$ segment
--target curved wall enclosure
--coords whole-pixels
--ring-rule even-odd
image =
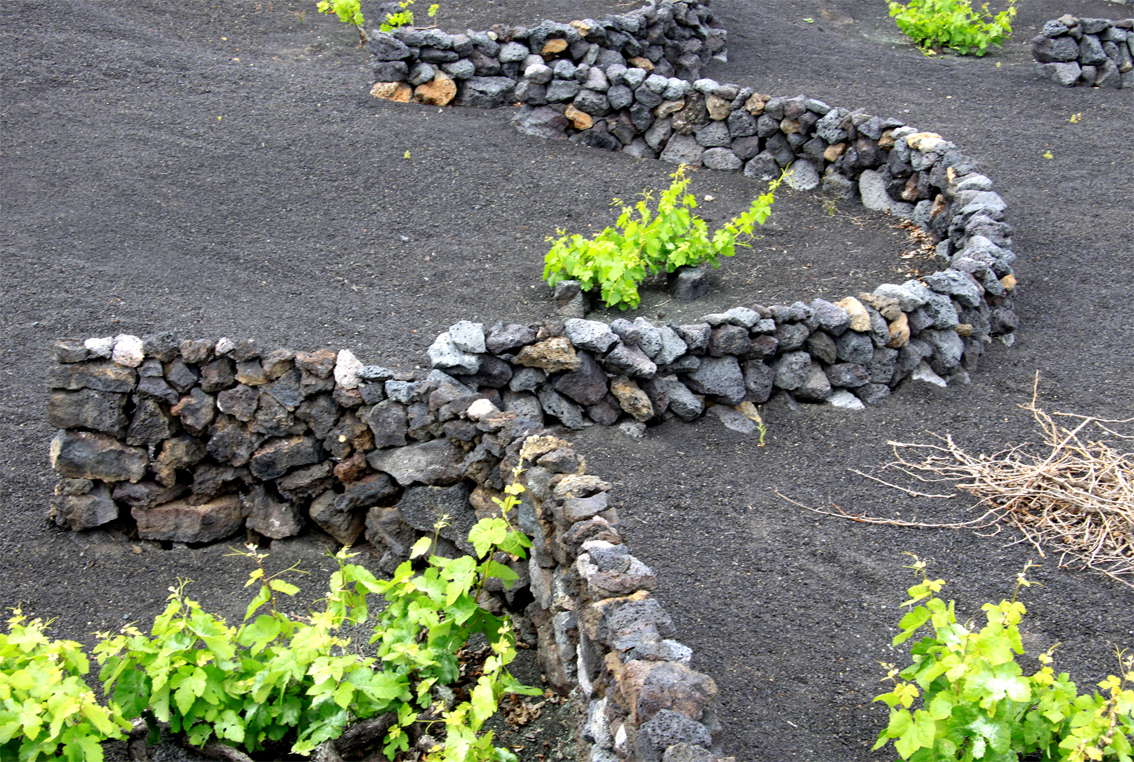
[[[1041,34],[1032,39],[1030,43],[1037,73],[1064,86],[1134,87],[1134,18],[1115,20],[1092,18],[1078,18],[1069,14],[1044,23]]]
[[[514,590],[494,590],[496,604],[517,616],[521,636],[538,645],[541,669],[557,691],[578,693],[588,702],[579,758],[649,762],[721,759],[712,678],[688,668],[692,652],[676,640],[671,618],[650,594],[654,573],[626,550],[608,494],[611,485],[587,473],[581,456],[545,426],[623,425],[630,432],[670,419],[695,420],[713,406],[742,418],[778,390],[802,401],[853,407],[879,403],[911,376],[942,384],[966,379],[994,337],[1010,344],[1016,327],[1012,240],[1004,202],[973,161],[940,135],[803,96],[772,97],[700,77],[703,64],[726,55],[726,36],[704,3],[663,1],[608,19],[450,35],[439,30],[405,29],[373,36],[377,96],[397,101],[494,107],[522,102],[514,121],[521,132],[767,180],[789,167],[794,188],[825,190],[917,223],[937,240],[938,273],[837,300],[740,306],[685,324],[586,320],[578,291],[557,290],[562,315],[533,324],[457,322],[431,342],[428,370],[404,373],[364,363],[348,350],[301,352],[226,339],[183,340],[171,334],[57,340],[48,418],[59,431],[51,446],[51,462],[59,477],[51,518],[60,526],[79,531],[117,522],[147,541],[203,544],[243,533],[279,540],[316,527],[342,545],[370,543],[379,566],[392,571],[444,513],[454,518],[439,534],[443,554],[468,553],[467,532],[476,520],[492,513],[523,446],[529,454],[519,524],[534,539],[531,559],[511,562],[521,579]]]

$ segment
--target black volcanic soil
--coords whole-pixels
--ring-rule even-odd
[[[0,41],[6,54],[0,102],[0,281],[3,309],[0,354],[0,605],[55,619],[54,634],[91,643],[91,633],[154,617],[179,576],[205,606],[239,620],[247,567],[224,546],[166,551],[99,533],[70,536],[45,522],[54,480],[47,465],[46,377],[51,339],[172,330],[182,337],[247,337],[300,349],[350,348],[365,361],[413,368],[434,336],[458,319],[535,321],[552,309],[540,277],[546,237],[561,227],[580,232],[611,224],[610,199],[665,185],[672,166],[517,135],[508,124],[511,113],[388,104],[370,98],[367,59],[351,30],[295,1],[12,0],[1,7]],[[610,480],[633,549],[660,576],[657,590],[701,668],[718,680],[726,751],[741,760],[875,760],[893,756],[868,751],[885,720],[878,662],[905,658],[890,647],[907,584],[905,550],[927,560],[965,616],[979,615],[979,604],[1009,595],[1016,574],[1036,551],[1016,536],[858,524],[808,513],[777,496],[776,489],[805,504],[924,522],[963,521],[970,498],[911,498],[851,471],[873,472],[890,457],[888,440],[926,442],[936,432],[973,451],[993,452],[1037,437],[1027,404],[1037,372],[1041,407],[1114,419],[1134,417],[1134,194],[1134,91],[1064,89],[1033,76],[1025,40],[1064,11],[1116,19],[1131,8],[1098,0],[1021,2],[1012,43],[983,59],[924,56],[904,41],[876,0],[721,0],[713,7],[730,34],[730,59],[705,74],[777,95],[804,94],[939,132],[979,160],[1008,204],[1015,234],[1021,327],[1014,347],[993,346],[969,385],[940,389],[908,384],[879,407],[857,412],[769,404],[767,446],[722,428],[717,419],[661,425],[641,441],[595,427],[574,436],[592,471]],[[680,310],[660,292],[647,294],[640,314],[653,318],[704,314],[723,306],[842,296],[907,276],[906,237],[887,219],[844,205],[831,216],[820,198],[782,193],[760,241],[721,267],[708,300]],[[1032,575],[1045,586],[1027,590],[1026,644],[1032,654],[1060,641],[1057,664],[1086,688],[1116,669],[1112,645],[1134,647],[1134,589],[1096,574],[1062,569],[1054,551]],[[450,30],[596,15],[635,6],[488,0],[442,6],[438,22]],[[743,177],[701,171],[692,181],[707,218],[720,221],[743,207],[758,189]],[[320,541],[273,543],[271,563],[305,562],[304,596],[315,598],[326,581]]]

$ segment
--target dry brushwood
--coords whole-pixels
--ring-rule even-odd
[[[923,481],[955,481],[957,488],[974,495],[1001,520],[1016,527],[1043,557],[1046,549],[1060,553],[1060,566],[1092,569],[1116,578],[1134,573],[1134,453],[1118,451],[1105,441],[1088,438],[1094,428],[1126,439],[1108,426],[1133,423],[1134,419],[1111,421],[1082,415],[1054,414],[1078,421],[1072,429],[1057,424],[1054,417],[1036,406],[1034,394],[1031,403],[1020,407],[1031,411],[1044,437],[1043,446],[1018,446],[991,456],[970,455],[945,436],[941,446],[892,442],[898,462],[890,464]],[[907,456],[912,450],[926,454],[918,462]]]
[[[1088,437],[1095,429],[1122,440],[1134,438],[1116,431],[1114,427],[1134,424],[1134,419],[1111,420],[1066,413],[1049,414],[1037,407],[1035,392],[1032,401],[1021,408],[1031,411],[1044,437],[1041,445],[1020,445],[992,455],[971,455],[955,444],[951,436],[940,437],[942,445],[891,442],[897,461],[885,465],[924,483],[953,482],[955,487],[980,499],[973,507],[986,509],[983,515],[971,521],[949,524],[918,523],[849,514],[836,507],[834,512],[807,507],[782,495],[788,501],[817,513],[866,523],[927,528],[976,529],[1005,524],[1016,527],[1041,556],[1057,551],[1061,567],[1093,569],[1134,588],[1126,577],[1134,574],[1134,453],[1119,451],[1106,442]],[[861,474],[912,495],[941,498],[945,495],[920,493]],[[1072,429],[1056,423],[1056,417],[1073,419],[1076,423]]]

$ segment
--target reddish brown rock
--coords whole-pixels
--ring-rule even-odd
[[[532,367],[540,368],[549,372],[577,369],[581,363],[570,341],[564,337],[558,336],[524,347],[513,361],[517,364]]]
[[[426,105],[439,106],[445,106],[452,102],[457,93],[457,87],[453,79],[439,70],[432,80],[417,87],[413,94],[413,101]]]
[[[139,539],[193,543],[213,542],[233,534],[242,528],[244,521],[240,497],[233,493],[199,505],[193,505],[187,500],[179,500],[149,509],[132,508],[131,513],[137,523]]]
[[[371,95],[378,98],[395,102],[408,103],[412,98],[414,89],[404,82],[378,82],[371,89]]]

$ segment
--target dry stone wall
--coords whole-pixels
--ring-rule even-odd
[[[1134,18],[1115,20],[1092,18],[1079,18],[1068,14],[1044,24],[1041,34],[1032,39],[1030,43],[1037,73],[1067,87],[1079,85],[1086,86],[1125,88],[1134,87]]]
[[[776,385],[805,400],[851,405],[879,400],[912,371],[944,377],[973,369],[985,345],[996,335],[1010,342],[1018,320],[1013,308],[1015,284],[1011,230],[1005,219],[1006,205],[974,161],[941,136],[890,119],[838,107],[805,96],[769,97],[746,87],[698,78],[698,61],[726,55],[724,31],[711,28],[712,14],[704,4],[659,0],[624,16],[560,24],[545,22],[534,30],[499,26],[490,32],[450,36],[436,30],[400,30],[372,38],[377,72],[402,81],[377,83],[376,96],[424,102],[431,77],[471,72],[456,48],[439,70],[430,62],[439,46],[486,38],[500,47],[477,47],[481,69],[497,72],[494,98],[483,98],[473,75],[451,89],[461,104],[489,107],[522,103],[512,123],[523,133],[580,142],[589,146],[698,167],[739,172],[765,182],[787,168],[792,187],[860,199],[867,208],[911,219],[934,237],[941,272],[899,285],[889,284],[834,306],[822,301],[770,309],[753,304],[753,316],[706,319],[715,342],[705,354],[714,359],[728,354],[744,364],[755,359],[775,368]],[[760,403],[763,385],[730,365],[720,373],[754,386],[748,398]],[[695,380],[691,389],[732,405],[744,400],[735,393],[699,389]],[[701,347],[700,334],[686,336],[674,328],[686,346]],[[843,313],[855,315],[852,331],[846,335]],[[729,363],[710,359],[701,375]],[[574,412],[560,406],[567,426],[576,422]],[[608,413],[585,411],[602,424]],[[439,368],[459,367],[461,362],[442,360]],[[662,371],[688,373],[680,364]],[[736,336],[727,350],[725,336]],[[582,309],[565,312],[581,318]]]
[[[720,730],[711,706],[717,690],[711,678],[688,667],[693,652],[674,639],[673,622],[649,592],[657,578],[623,545],[607,482],[586,473],[584,461],[568,444],[545,431],[540,398],[560,398],[555,383],[566,392],[639,412],[653,403],[629,378],[610,386],[593,356],[572,347],[560,322],[531,327],[501,324],[486,332],[478,324],[458,323],[438,343],[469,355],[461,376],[439,371],[403,374],[359,362],[351,352],[264,350],[251,341],[177,341],[171,334],[57,341],[48,419],[60,429],[51,446],[51,461],[60,478],[51,517],[59,525],[76,531],[115,523],[140,539],[170,543],[209,543],[235,535],[281,539],[316,527],[341,544],[371,544],[379,567],[392,572],[420,536],[431,536],[442,514],[451,517],[440,532],[438,553],[454,556],[474,551],[466,538],[476,519],[495,514],[506,478],[524,457],[526,489],[517,522],[534,541],[528,561],[500,557],[521,579],[512,589],[494,588],[494,608],[512,610],[522,635],[537,648],[542,671],[555,689],[567,695],[577,686],[589,709],[582,737],[592,760],[716,759]],[[612,340],[592,333],[589,342]]]
[[[341,544],[371,543],[382,568],[393,569],[443,513],[455,517],[441,533],[441,553],[468,553],[467,530],[490,513],[526,441],[530,457],[519,523],[535,541],[529,562],[511,562],[522,581],[513,591],[496,590],[497,604],[521,614],[521,632],[538,646],[542,670],[559,691],[577,689],[588,702],[580,756],[593,762],[718,760],[720,728],[713,711],[714,682],[688,667],[692,653],[674,638],[673,623],[650,591],[655,575],[623,545],[607,483],[585,473],[584,460],[545,426],[619,425],[632,435],[667,419],[693,420],[711,410],[733,429],[752,429],[752,409],[775,393],[847,407],[878,403],[905,380],[964,381],[994,337],[1010,343],[1016,326],[1012,240],[1004,203],[974,162],[937,134],[805,97],[774,98],[699,77],[702,63],[725,54],[725,38],[705,4],[661,1],[620,17],[457,35],[414,29],[374,35],[376,95],[398,100],[491,107],[523,102],[514,121],[521,131],[766,179],[791,167],[790,184],[861,198],[866,207],[913,219],[937,239],[938,273],[840,300],[740,306],[685,324],[586,320],[585,295],[560,283],[558,316],[533,324],[457,322],[428,349],[429,369],[405,373],[365,364],[347,350],[304,352],[259,346],[254,340],[181,340],[170,334],[58,340],[50,382],[51,462],[60,479],[50,516],[60,526],[77,531],[117,523],[140,538],[166,543],[206,543],[241,534],[279,539],[317,528]],[[677,277],[677,289],[695,297],[698,284]]]

